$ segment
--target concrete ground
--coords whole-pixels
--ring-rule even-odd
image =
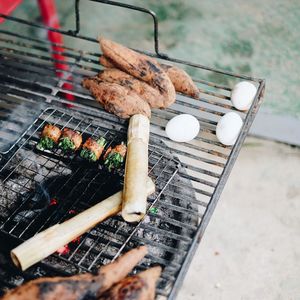
[[[228,181],[222,196],[195,256],[178,297],[179,300],[216,300],[231,300],[235,299],[252,300],[262,299],[267,300],[295,300],[300,299],[300,167],[300,149],[277,143],[253,138],[249,138],[244,146]]]

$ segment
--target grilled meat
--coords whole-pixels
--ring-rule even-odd
[[[198,99],[199,97],[199,91],[197,87],[189,75],[183,70],[175,66],[168,65],[164,64],[160,64],[161,68],[165,71],[168,76],[173,84],[176,91],[192,97]],[[116,67],[111,60],[103,55],[102,55],[99,60],[102,65],[108,68],[114,68]]]
[[[93,162],[97,161],[100,157],[102,153],[107,142],[106,142],[105,138],[102,137],[97,140],[97,141],[91,138],[87,138],[89,139],[83,144],[82,149],[80,155],[83,158]]]
[[[125,72],[141,80],[146,82],[154,88],[158,89],[161,94],[166,98],[165,107],[170,105],[175,102],[176,93],[173,85],[170,79],[160,66],[157,61],[152,58],[143,55],[112,41],[100,37],[99,41],[103,54],[111,60],[116,67]]]
[[[40,299],[45,300],[69,300],[98,299],[102,293],[109,289],[113,285],[123,279],[145,255],[147,252],[147,248],[143,246],[132,250],[122,256],[114,262],[101,268],[97,275],[88,274],[82,274],[69,277],[40,278],[29,282],[10,291],[1,298],[1,300],[36,300]]]
[[[67,151],[76,151],[81,146],[82,142],[82,137],[80,133],[71,129],[67,128],[64,128],[62,132],[62,133],[58,147],[59,146],[62,150]]]
[[[61,135],[61,130],[57,126],[49,124],[45,125],[41,134],[41,138],[39,142],[36,147],[37,147],[38,150],[42,150],[51,149],[53,148],[55,144],[57,144],[59,139]]]
[[[103,294],[100,296],[99,300],[153,300],[155,297],[155,286],[158,279],[161,273],[161,267],[153,267],[134,276],[128,277],[122,280],[118,283],[113,286]]]
[[[119,170],[124,163],[127,149],[126,145],[122,142],[122,143],[114,147],[115,148],[109,147],[107,150],[104,155],[104,164],[107,168],[110,172],[111,171],[114,169]]]
[[[91,77],[83,80],[82,85],[89,90],[99,103],[103,105],[104,109],[109,112],[113,113],[121,118],[128,118],[135,114],[142,114],[150,118],[151,112],[149,104],[136,94],[129,89],[115,83],[110,83],[101,81],[98,77]]]
[[[143,81],[139,80],[132,76],[118,69],[114,68],[110,68],[103,71],[98,74],[98,78],[104,82],[115,83],[125,87],[134,92],[141,98],[149,104],[151,108],[165,108],[166,104],[167,98],[162,95],[159,91],[151,86],[147,83]]]

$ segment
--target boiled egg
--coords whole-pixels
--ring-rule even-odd
[[[230,113],[227,113],[218,121],[216,129],[216,134],[217,138],[222,144],[227,145],[233,145],[236,141],[240,131],[243,124],[243,122],[241,118],[237,113],[233,112],[228,112]]]
[[[253,83],[246,81],[242,81],[235,85],[232,91],[231,96],[231,100],[233,104],[236,109],[244,111],[249,109],[253,101],[257,91],[257,89]]]
[[[200,125],[198,121],[194,116],[187,114],[182,114],[172,118],[167,124],[165,130],[168,137],[172,140],[178,142],[186,142],[190,141],[195,138],[198,134],[200,130]]]

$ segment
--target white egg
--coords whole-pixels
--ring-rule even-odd
[[[243,110],[241,111],[247,110],[249,109],[253,101],[257,91],[257,89],[253,83],[246,81],[242,81],[235,85],[232,91],[231,96],[231,100],[233,104],[238,110]]]
[[[237,113],[233,112],[228,112],[230,113],[225,114],[219,121],[216,128],[216,134],[217,138],[222,144],[227,145],[233,145],[235,142],[238,136],[240,131],[243,124],[243,122],[241,118]]]
[[[190,141],[195,138],[198,134],[200,129],[200,125],[198,121],[194,116],[187,114],[182,114],[172,118],[167,124],[166,127],[166,133],[169,138],[174,141],[179,142],[186,142]]]

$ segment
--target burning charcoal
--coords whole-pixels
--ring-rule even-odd
[[[110,172],[114,169],[118,170],[119,169],[121,168],[124,163],[127,149],[127,148],[123,141],[122,143],[118,145],[113,148],[109,147],[106,152],[104,156],[104,164]]]
[[[39,142],[36,147],[37,147],[38,150],[48,150],[53,149],[54,145],[57,144],[59,139],[61,135],[61,130],[56,126],[49,124],[47,124],[44,128],[41,134],[41,138]]]
[[[81,146],[82,142],[82,137],[80,133],[76,131],[72,130],[68,128],[64,128],[58,145],[64,152],[71,151],[76,151]]]
[[[85,159],[89,161],[93,162],[97,161],[100,157],[102,153],[107,142],[106,142],[105,138],[102,137],[97,140],[97,141],[91,138],[88,139],[84,144],[81,151],[80,156]]]

